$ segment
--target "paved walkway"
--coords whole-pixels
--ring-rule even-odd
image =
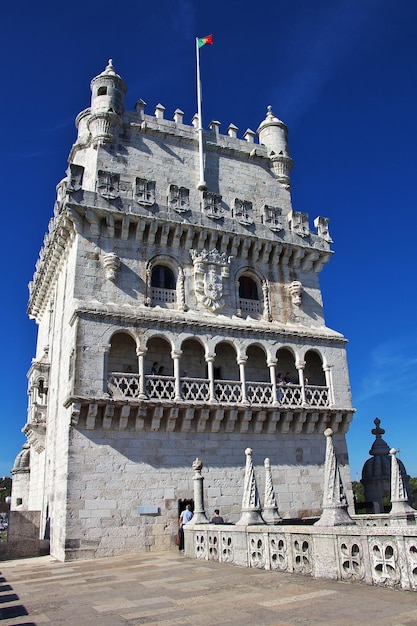
[[[176,551],[165,553],[156,553],[79,562],[59,563],[50,557],[0,562],[0,626],[84,625],[115,626],[172,626],[176,625],[211,626],[351,626],[362,624],[369,626],[417,626],[417,593],[330,581],[317,580],[303,576],[243,568],[219,563],[186,559]]]

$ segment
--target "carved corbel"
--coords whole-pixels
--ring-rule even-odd
[[[111,252],[104,255],[103,258],[103,264],[105,271],[106,278],[112,281],[115,281],[117,273],[120,267],[120,259],[115,253]]]
[[[297,306],[301,305],[302,299],[302,293],[303,289],[302,284],[300,281],[293,281],[289,286],[289,292],[291,296],[293,304],[297,305]]]

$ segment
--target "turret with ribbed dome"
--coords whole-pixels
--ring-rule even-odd
[[[271,167],[279,182],[285,187],[289,189],[290,185],[290,172],[293,166],[293,162],[289,154],[287,138],[288,132],[287,126],[279,119],[274,114],[270,104],[267,108],[267,114],[265,118],[258,127],[257,131],[260,143],[266,146],[271,163]]]
[[[391,464],[390,447],[381,436],[386,433],[384,429],[380,427],[381,420],[377,417],[374,421],[375,427],[371,431],[375,438],[369,453],[372,457],[366,461],[363,467],[361,483],[363,484],[365,493],[365,501],[373,503],[375,513],[384,512],[384,498],[390,498],[391,494]],[[405,467],[401,461],[397,459],[401,475],[407,490],[409,491],[408,477]]]
[[[122,79],[115,71],[112,60],[110,59],[106,68],[101,74],[92,79],[91,84],[92,97],[91,100],[91,115],[88,121],[88,128],[91,134],[93,144],[96,145],[107,143],[113,143],[117,141],[119,130],[122,124],[122,118],[124,110],[124,100],[127,90],[126,84]]]

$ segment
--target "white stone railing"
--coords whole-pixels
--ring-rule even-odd
[[[208,402],[210,398],[210,391],[209,382],[207,379],[197,378],[191,378],[185,377],[181,379],[181,395],[183,399],[187,401],[198,402]]]
[[[108,380],[108,389],[114,398],[138,398],[140,393],[139,385],[140,379],[139,374],[112,372]],[[208,379],[200,378],[180,377],[180,395],[183,400],[195,403],[207,403],[210,399],[210,385]],[[144,392],[148,398],[163,400],[175,400],[175,378],[171,376],[146,375]],[[214,392],[216,401],[223,404],[237,404],[242,402],[242,382],[233,380],[214,380]],[[270,406],[274,403],[272,384],[267,382],[256,382],[248,381],[246,385],[246,393],[248,402],[252,405],[265,406]],[[303,407],[302,389],[300,385],[290,384],[277,385],[277,400],[279,405],[289,407]],[[305,387],[306,407],[322,408],[329,406],[329,392],[327,387],[310,385]]]
[[[277,388],[277,395],[278,401],[280,405],[289,406],[303,406],[302,389],[300,385],[286,384],[279,384]],[[323,406],[328,406],[324,404]]]
[[[145,377],[146,383],[146,393],[149,398],[161,400],[175,400],[175,378],[172,376],[148,375]]]
[[[309,575],[313,577],[363,583],[417,591],[417,526],[364,527],[354,526],[325,527],[305,526],[245,526],[198,524],[192,527],[185,526],[185,555],[192,558],[217,561],[248,567]]]
[[[216,400],[220,403],[227,403],[231,404],[240,403],[242,400],[242,383],[239,381],[214,380],[214,384],[215,394]]]
[[[306,402],[309,406],[314,407],[322,407],[329,406],[329,397],[328,388],[324,386],[320,386],[308,385],[305,390]]]
[[[113,397],[128,397],[137,398],[139,395],[139,382],[140,378],[139,374],[113,372],[108,379],[108,388]]]
[[[254,313],[258,315],[262,312],[262,305],[259,300],[249,299],[245,299],[239,298],[239,307],[242,314],[249,314]]]
[[[154,304],[159,302],[162,303],[174,303],[176,300],[176,290],[170,289],[165,289],[153,287],[151,288],[152,302]]]
[[[246,386],[247,388],[247,397],[248,401],[252,404],[267,405],[271,405],[273,402],[272,386],[271,383],[261,382],[247,382]]]

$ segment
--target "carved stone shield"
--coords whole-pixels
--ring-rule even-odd
[[[229,272],[230,262],[232,257],[227,257],[224,253],[220,254],[216,249],[209,252],[205,250],[198,252],[191,249],[190,253],[193,260],[194,268],[195,290],[197,298],[205,307],[213,312],[217,311],[225,306],[225,297],[228,293],[226,280],[229,276]]]

